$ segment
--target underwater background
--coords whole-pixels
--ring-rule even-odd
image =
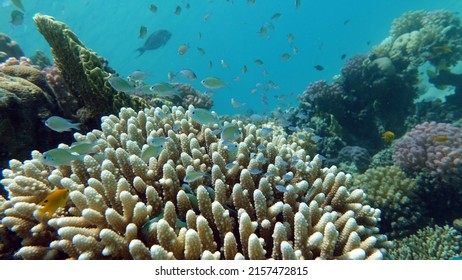
[[[444,9],[457,12],[461,10],[462,4],[458,1],[381,1],[377,2],[363,1],[304,1],[297,10],[291,0],[284,2],[275,0],[257,1],[252,6],[245,1],[198,1],[191,3],[189,9],[185,8],[187,1],[166,1],[157,3],[153,1],[116,2],[110,1],[23,1],[25,8],[23,25],[12,26],[10,14],[15,7],[8,1],[4,1],[0,14],[1,31],[8,34],[17,41],[26,54],[32,55],[35,50],[41,50],[50,55],[49,46],[37,30],[31,16],[38,12],[52,16],[70,26],[84,44],[107,59],[112,67],[122,76],[127,76],[135,70],[150,72],[148,82],[166,81],[168,72],[188,68],[194,70],[198,77],[218,76],[230,86],[217,92],[213,109],[222,114],[242,113],[244,109],[236,110],[231,106],[230,99],[234,98],[243,103],[259,105],[251,107],[256,113],[268,113],[281,102],[272,95],[287,95],[286,103],[296,103],[296,95],[302,92],[310,82],[322,79],[329,80],[338,73],[345,61],[340,58],[344,53],[347,58],[359,53],[366,53],[387,36],[391,21],[407,11],[423,9],[427,10]],[[148,34],[159,29],[168,29],[174,35],[165,47],[144,53],[140,58],[135,50],[143,45],[145,39],[138,38],[141,25],[147,26]],[[267,93],[268,105],[262,104],[262,89],[251,95],[257,83],[265,84],[272,80],[280,89],[272,89]],[[190,48],[184,56],[176,54],[180,44],[189,44]],[[274,30],[269,28],[266,35],[262,36],[258,33],[261,27],[269,23],[274,24]],[[294,35],[293,45],[299,49],[298,55],[293,55],[293,48],[286,38],[290,34]],[[158,4],[157,13],[150,12],[150,4]],[[291,57],[287,62],[281,59],[282,53],[289,53]],[[199,90],[205,90],[198,81],[190,83]],[[180,16],[174,13],[178,5],[183,7]],[[253,62],[260,58],[265,64],[259,67]],[[270,20],[274,13],[281,13],[281,18]],[[203,57],[197,50],[199,46],[207,52]],[[323,65],[324,71],[315,70],[314,65]],[[222,58],[229,67],[225,69],[220,63]],[[242,68],[245,64],[249,71],[242,75]],[[209,68],[209,60],[214,66]],[[263,75],[265,68],[269,74]]]
[[[362,259],[459,259],[462,251],[462,46],[461,1],[358,1],[201,0],[197,1],[26,1],[0,0],[0,31],[16,42],[24,54],[18,56],[3,50],[0,82],[3,100],[0,109],[0,160],[2,172],[0,190],[0,258],[98,259],[103,258],[172,258],[165,252],[152,252],[157,243],[176,258],[191,258]],[[238,237],[236,252],[227,252],[224,230],[210,221],[217,217],[204,215],[211,225],[209,236],[200,231],[198,237],[212,254],[188,255],[166,245],[161,237],[150,239],[151,233],[159,231],[165,219],[179,238],[186,236],[187,211],[178,206],[173,219],[171,201],[182,200],[165,192],[165,184],[171,184],[188,195],[190,206],[198,215],[205,209],[191,204],[200,197],[199,176],[206,184],[209,175],[214,182],[221,175],[228,186],[228,200],[220,201],[235,223],[241,223],[242,213],[237,214],[240,205],[247,211],[261,242],[251,254],[252,233],[244,234],[236,227],[231,230]],[[119,225],[111,217],[89,216],[87,207],[104,214],[106,210],[95,206],[82,186],[99,189],[91,179],[104,180],[93,172],[97,162],[103,166],[110,159],[116,167],[100,167],[113,172],[114,181],[127,179],[132,185],[128,190],[119,184],[114,201],[104,195],[105,202],[122,214],[130,204],[144,203],[145,218],[128,217]],[[60,49],[60,37],[48,31],[61,28],[73,30],[63,38],[76,40],[85,69],[86,82],[73,69],[74,57]],[[36,90],[15,89],[11,84],[19,76],[43,89],[44,95],[18,105],[10,99],[9,91],[26,100],[23,93]],[[223,162],[213,159],[223,173],[219,176],[207,155],[202,158],[184,145],[185,138],[176,138],[170,134],[187,135],[192,144],[222,154]],[[254,189],[260,185],[275,216],[259,216]],[[300,235],[296,234],[295,212],[312,217],[313,228]],[[167,151],[179,166],[173,180],[168,168],[155,167]],[[250,199],[247,204],[235,201],[233,184],[241,183]],[[181,151],[201,160],[201,165],[185,159],[169,146],[174,144]],[[319,203],[320,213],[305,214],[300,205],[311,205]],[[149,187],[156,190],[163,201],[160,206],[148,198]],[[149,41],[157,30],[167,30],[171,36]],[[116,201],[123,191],[134,196],[130,202]],[[139,170],[131,156],[139,157],[145,169]],[[79,205],[77,192],[87,195],[87,202]],[[296,240],[309,237],[312,245],[299,245]],[[292,255],[286,245],[276,248],[284,239],[295,249]],[[143,127],[143,122],[161,125],[158,130]],[[287,232],[276,234],[279,222],[285,224]],[[292,207],[292,214],[285,213],[279,201]],[[18,65],[39,69],[38,73],[17,68]],[[112,246],[121,242],[128,249],[119,251]],[[68,119],[50,123],[54,114]],[[327,187],[317,187],[319,180],[332,183]],[[142,114],[134,111],[163,106]],[[93,98],[84,88],[102,94]],[[262,182],[269,182],[271,199]],[[84,162],[87,174],[79,173],[84,167],[75,162]],[[134,171],[128,172],[124,163],[129,162]],[[212,202],[216,190],[208,187]],[[114,153],[117,148],[126,150],[124,155]],[[86,232],[78,227],[91,227],[92,233]],[[325,249],[329,239],[333,245],[330,251]],[[204,243],[207,238],[216,241],[214,245]],[[110,114],[119,116],[111,119],[100,118]],[[140,136],[128,124],[136,124]],[[83,242],[77,235],[94,240]],[[64,227],[75,227],[71,235]],[[131,224],[139,231],[129,232]],[[81,220],[63,220],[72,216]],[[58,50],[53,55],[49,45]],[[73,191],[56,192],[55,188]],[[100,135],[91,129],[102,129]],[[59,65],[52,65],[57,56]]]

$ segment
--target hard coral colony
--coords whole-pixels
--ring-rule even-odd
[[[201,93],[188,84],[171,82],[177,77],[200,83],[207,90],[233,89],[220,78],[211,75],[200,79],[188,67],[168,74],[169,83],[144,84],[149,73],[137,70],[125,79],[107,66],[107,61],[87,48],[67,26],[51,17],[38,14],[33,19],[52,48],[55,64],[45,63],[44,53],[37,62],[24,57],[22,51],[1,33],[0,42],[6,41],[12,56],[0,65],[0,94],[21,100],[26,91],[32,96],[21,101],[24,114],[12,115],[10,107],[0,107],[0,133],[6,136],[0,140],[0,155],[3,166],[1,183],[8,195],[0,197],[0,259],[129,259],[250,260],[413,259],[452,259],[461,255],[462,166],[461,91],[460,75],[452,72],[462,58],[462,25],[457,15],[447,11],[413,11],[394,20],[388,37],[368,53],[351,56],[331,83],[326,80],[314,81],[298,96],[299,106],[283,110],[282,106],[265,117],[250,112],[235,117],[221,116],[210,110],[213,104],[212,94]],[[438,88],[453,87],[454,91],[442,101],[416,101],[421,94],[422,67],[428,67],[428,83]],[[161,29],[153,32],[138,50],[140,54],[169,46],[172,33]],[[294,56],[284,53],[282,58],[287,64],[295,60],[294,35],[287,36]],[[267,21],[257,33],[266,38],[275,26]],[[189,58],[193,54],[188,43],[178,48],[178,54]],[[265,58],[255,60],[256,68],[271,65]],[[67,145],[71,129],[86,131],[73,133],[74,143]],[[245,107],[243,103],[231,98],[234,109]],[[240,71],[250,77],[252,68],[244,65]],[[269,80],[267,88],[279,89],[279,85]],[[233,67],[220,59],[223,70]],[[176,16],[187,13],[177,5]],[[262,103],[268,103],[267,95],[262,93]],[[156,13],[158,7],[152,4],[149,11]],[[138,37],[148,35],[145,26]],[[198,46],[200,56],[209,55]],[[321,71],[325,68],[319,63],[314,69]],[[21,147],[8,148],[21,141]],[[282,15],[277,13],[271,19],[276,20]],[[283,101],[286,95],[274,96]]]
[[[312,158],[294,143],[287,140],[286,134],[261,137],[261,129],[252,124],[232,121],[242,132],[242,138],[238,140],[238,153],[229,152],[212,132],[212,127],[202,126],[192,121],[190,113],[193,107],[185,111],[182,107],[148,109],[138,112],[124,107],[118,116],[104,117],[100,129],[83,135],[75,133],[76,141],[98,141],[99,153],[104,157],[100,163],[95,156],[86,155],[83,161],[73,161],[71,167],[50,168],[40,163],[38,150],[32,153],[33,159],[22,162],[11,160],[9,169],[4,170],[3,183],[9,192],[10,199],[2,203],[2,225],[20,236],[22,246],[14,255],[25,259],[60,258],[83,259],[119,258],[130,259],[381,259],[392,244],[377,228],[381,211],[363,204],[365,195],[362,190],[348,191],[347,187],[352,183],[351,176],[340,171],[335,167],[323,168],[319,157]],[[70,190],[69,201],[61,212],[39,218],[35,214],[43,197],[52,192],[53,185]],[[168,137],[172,139],[157,158],[152,157],[147,164],[139,157],[152,137]],[[202,179],[190,183],[191,194],[181,188],[187,173],[194,171],[209,172],[215,197],[213,201]],[[250,153],[262,153],[269,159],[265,165],[250,157]],[[248,171],[254,168],[271,171],[275,176],[253,175]],[[281,177],[290,171],[295,175],[287,184]],[[159,119],[154,113],[160,110],[169,115],[168,119]],[[282,164],[297,155],[297,163],[293,165]],[[282,184],[288,188],[283,194],[275,187]],[[229,169],[225,168],[226,163],[234,161],[238,163]],[[259,144],[267,146],[266,151],[256,151]],[[171,128],[178,124],[181,128],[176,134]],[[162,214],[163,218],[156,221],[150,220]],[[192,201],[191,196],[197,199],[197,208]],[[184,221],[186,225],[177,224],[177,220]]]

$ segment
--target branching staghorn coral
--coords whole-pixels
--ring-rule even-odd
[[[433,227],[428,226],[420,230],[415,234],[397,241],[396,242],[396,247],[392,249],[386,259],[409,260],[448,260],[452,258],[459,257],[462,253],[462,235],[453,228],[447,225],[443,227],[436,225]]]
[[[363,204],[365,196],[363,190],[348,191],[353,177],[337,170],[335,166],[323,169],[320,157],[311,158],[296,143],[287,141],[285,134],[263,135],[260,127],[232,120],[242,133],[234,144],[223,145],[217,134],[212,133],[219,125],[202,126],[191,119],[192,105],[187,111],[180,107],[169,108],[165,106],[137,112],[123,107],[118,116],[112,115],[102,118],[101,130],[94,130],[85,135],[75,134],[76,141],[97,141],[99,152],[93,155],[86,155],[83,161],[74,160],[71,166],[49,167],[40,163],[38,151],[32,152],[32,159],[22,163],[16,160],[10,160],[10,168],[3,171],[3,183],[10,195],[0,206],[1,224],[23,240],[15,254],[16,258],[32,259],[55,258],[86,259],[355,259],[382,259],[392,244],[385,235],[379,234],[380,210]],[[70,189],[70,198],[65,207],[50,217],[37,215],[38,203],[55,188]],[[159,155],[144,162],[141,157],[152,137],[170,137]],[[185,186],[185,176],[194,171],[205,172],[210,175],[202,176]],[[257,145],[264,145],[266,150],[257,149]],[[283,185],[288,191],[281,191]],[[69,148],[62,143],[61,148]]]

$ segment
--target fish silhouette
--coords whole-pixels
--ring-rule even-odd
[[[157,49],[163,46],[168,42],[172,35],[168,30],[164,30],[162,29],[154,32],[148,37],[143,46],[135,50],[140,52],[139,56],[141,56],[145,51]]]

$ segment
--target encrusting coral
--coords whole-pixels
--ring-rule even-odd
[[[3,182],[10,196],[0,204],[1,225],[23,240],[15,254],[15,258],[34,259],[62,258],[79,259],[358,259],[382,259],[392,244],[385,235],[379,233],[380,210],[364,204],[365,195],[362,190],[348,191],[352,181],[352,176],[339,171],[335,166],[323,169],[320,157],[312,158],[294,142],[290,142],[285,134],[266,135],[255,125],[232,120],[242,133],[234,144],[224,144],[212,131],[219,128],[218,124],[203,126],[192,120],[192,105],[188,110],[178,107],[169,108],[165,106],[137,112],[123,107],[118,116],[112,115],[102,118],[101,130],[94,130],[84,135],[75,133],[76,141],[97,141],[99,151],[92,155],[86,155],[82,161],[76,160],[69,166],[51,167],[42,165],[39,151],[32,152],[32,159],[22,162],[10,160],[10,169],[3,170]],[[38,203],[55,188],[70,189],[69,202],[52,215],[38,216]],[[141,157],[154,137],[169,137],[159,155],[145,162]],[[185,175],[195,171],[208,173],[186,184]],[[158,118],[160,110],[168,117]],[[256,149],[263,144],[267,149]],[[60,148],[67,149],[67,145],[61,144]]]

